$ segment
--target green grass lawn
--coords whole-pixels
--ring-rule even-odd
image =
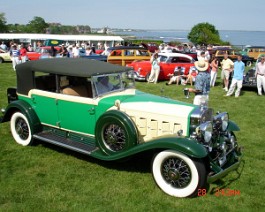
[[[219,78],[218,85],[211,89],[209,106],[216,111],[228,111],[231,119],[239,125],[242,130],[236,133],[240,145],[244,146],[244,159],[239,171],[230,174],[218,182],[211,184],[205,196],[191,199],[181,199],[172,197],[165,194],[156,186],[151,174],[149,157],[145,156],[137,157],[125,162],[104,162],[48,144],[37,142],[35,146],[25,147],[17,145],[11,135],[8,123],[0,124],[0,211],[205,211],[264,211],[265,207],[264,201],[265,179],[265,163],[264,144],[265,132],[264,128],[265,122],[265,96],[257,96],[256,90],[243,90],[240,98],[231,97],[227,98],[223,97],[225,93],[222,89]],[[139,90],[188,102],[192,102],[192,98],[186,99],[183,94],[183,86],[165,86],[165,82],[159,82],[157,85],[137,82],[136,86]],[[0,64],[0,108],[7,106],[6,93],[7,87],[16,86],[16,79],[10,63]],[[216,192],[216,188],[228,192],[232,190],[237,192],[236,195],[223,195]]]

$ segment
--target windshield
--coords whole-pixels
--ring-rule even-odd
[[[108,93],[126,90],[126,89],[133,88],[135,87],[133,73],[132,71],[128,71],[130,72],[125,72],[109,74],[94,76],[92,78],[93,83],[94,83],[97,96],[101,96],[106,94]]]
[[[160,62],[166,62],[167,58],[168,57],[164,56],[161,55],[157,58],[159,58]]]

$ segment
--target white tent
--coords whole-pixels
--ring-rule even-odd
[[[40,34],[14,33],[0,33],[0,40],[19,40],[20,42],[35,43],[36,41],[43,40],[52,39],[63,40],[67,42],[77,42],[75,43],[82,42],[90,42],[88,43],[94,42],[92,43],[99,42],[107,42],[110,46],[114,46],[115,42],[122,42],[123,40],[124,39],[119,36],[98,35],[69,35],[49,34]]]

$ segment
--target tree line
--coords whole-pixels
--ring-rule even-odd
[[[62,25],[59,23],[46,23],[44,19],[41,17],[36,16],[25,25],[21,24],[7,24],[6,20],[5,15],[4,13],[0,13],[0,33],[38,33],[59,34],[91,34],[91,30],[90,26],[86,25],[80,25],[74,26],[66,25]]]

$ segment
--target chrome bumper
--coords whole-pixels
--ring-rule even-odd
[[[219,179],[224,177],[225,176],[230,172],[237,169],[239,167],[241,160],[240,158],[238,161],[239,162],[237,162],[234,164],[223,170],[222,170],[214,175],[210,176],[208,176],[207,181],[209,183],[211,183]]]
[[[134,79],[138,81],[146,81],[146,77],[142,76],[139,75],[138,72],[134,72]]]

